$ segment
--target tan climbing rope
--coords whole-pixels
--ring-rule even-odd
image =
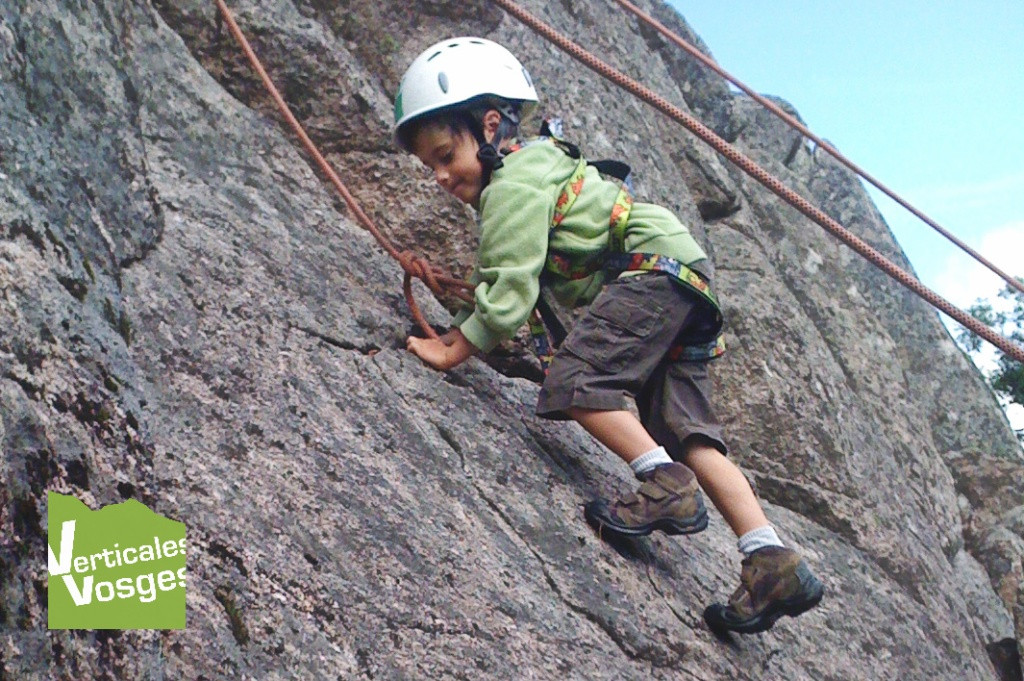
[[[956,307],[886,258],[882,254],[788,187],[720,137],[699,121],[654,92],[604,62],[510,0],[493,0],[496,4],[563,51],[615,84],[648,103],[685,127],[760,183],[839,239],[884,272],[936,308],[1018,361],[1024,362],[1024,349],[997,333],[975,318]]]
[[[820,148],[832,156],[843,165],[864,179],[908,211],[931,227],[1001,278],[1018,291],[1024,292],[1024,284],[999,268],[954,235],[853,162],[827,142],[816,135],[796,118],[786,112],[773,102],[757,93],[723,69],[710,58],[693,45],[642,10],[628,0],[613,0],[619,5],[656,30],[714,72],[727,80],[790,126],[812,141]]]
[[[437,338],[437,334],[426,321],[413,297],[411,282],[413,277],[420,278],[437,297],[447,291],[469,302],[473,300],[471,291],[476,287],[472,284],[449,276],[439,268],[432,266],[427,260],[408,251],[399,251],[366,214],[309,137],[282,97],[239,27],[224,0],[216,0],[220,13],[254,69],[257,73],[288,124],[321,170],[342,197],[357,221],[371,234],[390,256],[397,260],[405,272],[403,286],[406,298],[415,321],[430,338]]]

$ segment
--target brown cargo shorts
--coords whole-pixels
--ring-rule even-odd
[[[626,410],[635,401],[643,425],[657,442],[676,460],[681,460],[690,444],[696,439],[727,454],[721,426],[711,406],[712,385],[708,373],[708,361],[670,361],[666,355],[677,339],[685,341],[705,334],[712,315],[696,295],[665,274],[653,273],[619,278],[608,284],[576,324],[555,356],[540,392],[536,412],[541,417],[558,420],[569,419],[564,410],[574,407],[601,410]]]

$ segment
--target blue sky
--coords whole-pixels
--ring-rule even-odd
[[[707,44],[718,64],[756,91],[780,96],[794,105],[809,128],[950,231],[1011,274],[1024,276],[1024,0],[974,0],[967,2],[796,0],[671,0],[672,4]],[[922,281],[957,305],[967,306],[980,296],[990,297],[1003,287],[1000,279],[954,248],[946,239],[876,191],[871,192]]]

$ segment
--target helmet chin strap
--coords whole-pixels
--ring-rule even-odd
[[[489,183],[492,172],[503,167],[503,162],[504,154],[500,152],[498,148],[502,140],[496,135],[490,143],[481,144],[477,153],[477,159],[481,162],[482,168],[482,187],[486,187]]]
[[[470,114],[470,128],[479,145],[477,159],[481,162],[483,170],[482,175],[482,187],[486,187],[489,183],[492,173],[502,167],[504,155],[500,150],[501,145],[504,140],[500,133],[501,126],[498,127],[490,141],[486,139],[482,123],[478,117]],[[519,116],[512,104],[502,103],[488,103],[487,108],[497,110],[503,117],[508,119],[514,124],[519,125]]]

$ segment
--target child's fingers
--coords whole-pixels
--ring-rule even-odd
[[[410,336],[407,340],[407,350],[421,359],[424,359],[424,352],[426,348],[426,339]]]

